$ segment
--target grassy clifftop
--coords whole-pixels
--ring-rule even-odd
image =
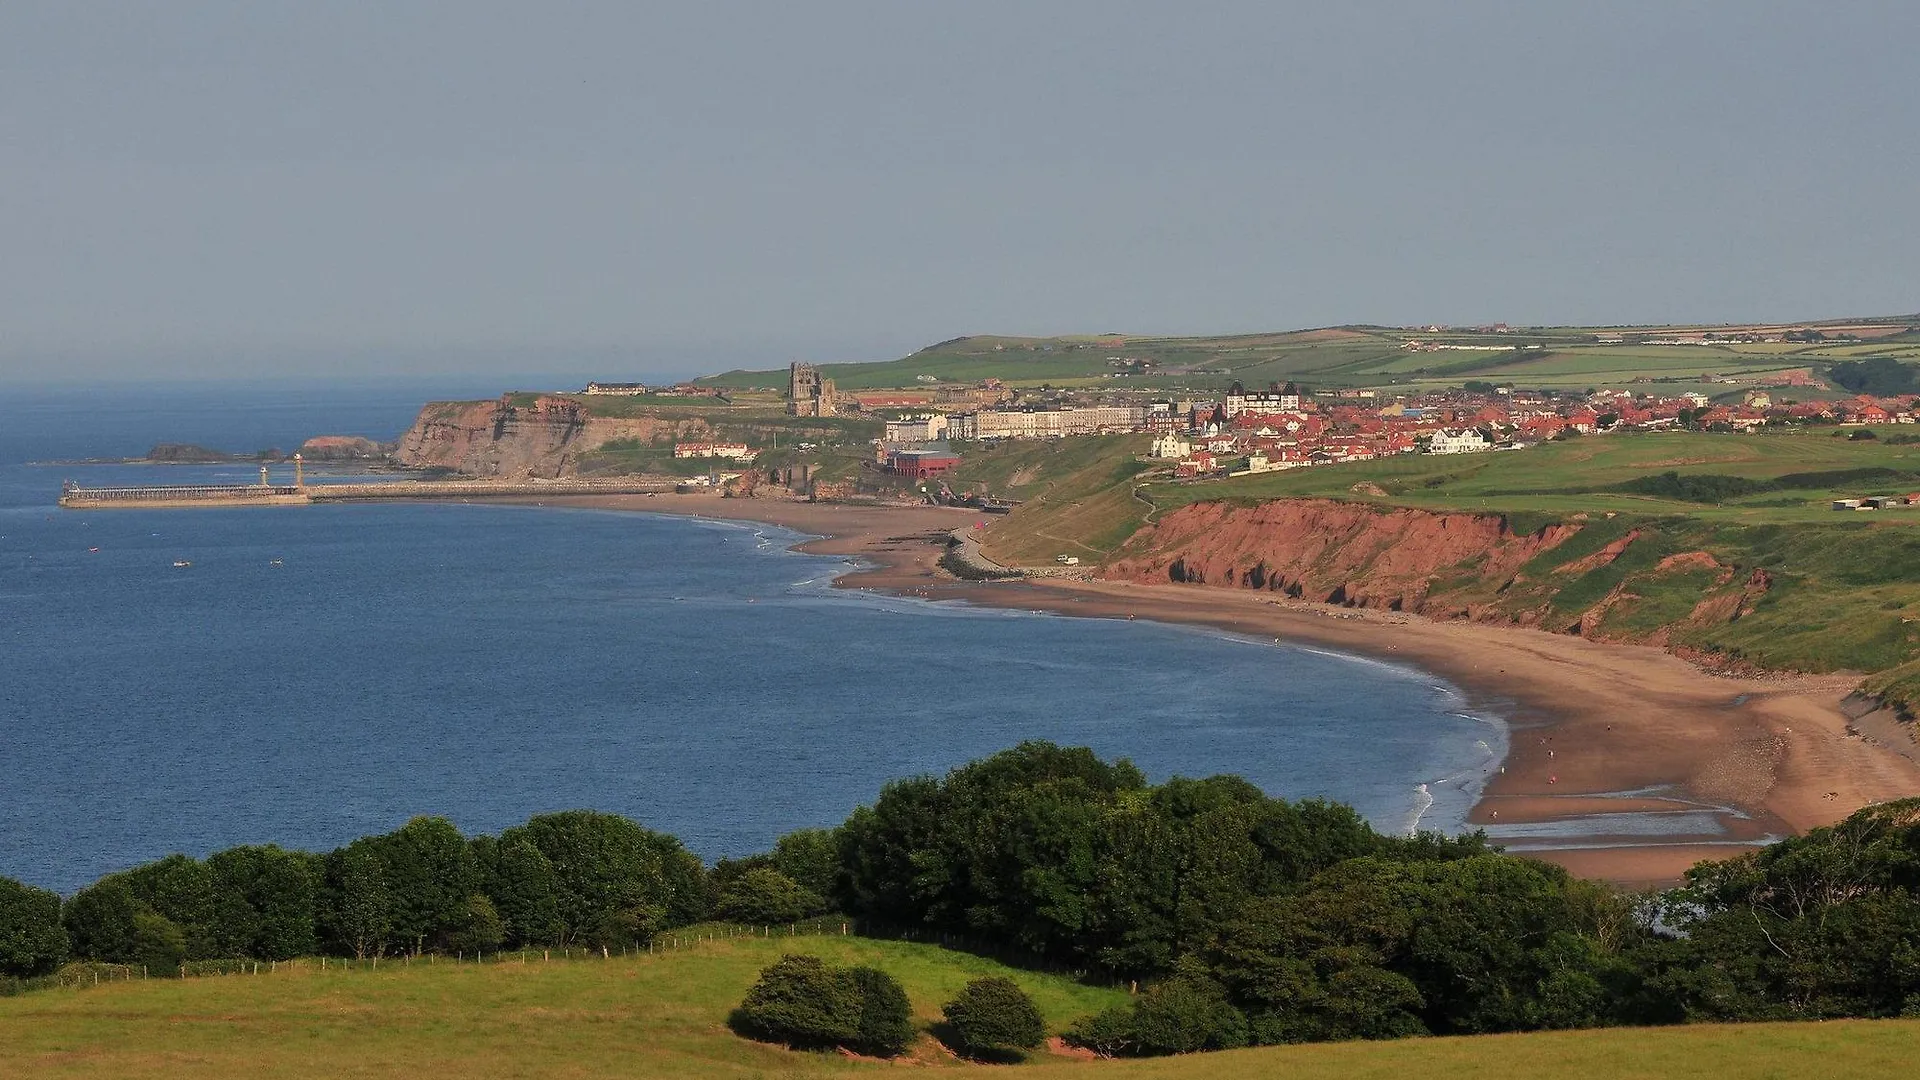
[[[420,964],[324,974],[305,966],[279,974],[139,982],[0,999],[0,1075],[44,1077],[244,1077],[271,1080],[311,1077],[762,1077],[897,1073],[899,1066],[830,1054],[796,1052],[744,1040],[727,1029],[727,1018],[761,968],[789,950],[881,967],[902,980],[923,1029],[967,980],[981,974],[1009,975],[1034,996],[1051,1030],[1120,1000],[1125,994],[1022,971],[933,946],[848,938],[730,939],[652,956],[494,965]],[[1552,1033],[1283,1047],[1147,1060],[1086,1062],[1038,1052],[1017,1075],[1174,1080],[1232,1075],[1315,1078],[1474,1074],[1627,1078],[1903,1075],[1920,1048],[1920,1021],[1847,1021]],[[911,1059],[924,1067],[1005,1075],[1008,1066],[965,1064],[924,1037]]]
[[[1666,644],[1764,668],[1805,671],[1899,672],[1874,684],[1900,702],[1920,700],[1920,508],[1834,513],[1828,500],[1844,495],[1920,491],[1920,446],[1891,443],[1885,429],[1880,440],[1854,441],[1818,431],[1742,436],[1682,433],[1578,439],[1514,453],[1400,458],[1197,483],[1173,483],[1134,459],[1142,446],[1119,438],[1003,447],[969,459],[958,478],[1028,501],[989,531],[985,549],[1001,561],[1033,565],[1067,552],[1089,560],[1168,566],[1194,538],[1171,528],[1147,528],[1188,507],[1251,508],[1273,500],[1329,500],[1383,514],[1404,510],[1497,519],[1509,535],[1573,534],[1513,570],[1490,552],[1470,554],[1422,580],[1423,611],[1578,632],[1598,639]],[[1250,577],[1264,587],[1305,582],[1311,598],[1361,593],[1389,558],[1352,561],[1330,551],[1299,565],[1266,565]],[[1242,551],[1243,572],[1269,557],[1249,548]]]

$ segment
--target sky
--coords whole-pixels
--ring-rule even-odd
[[[1232,333],[1355,323],[1643,323],[1801,319],[1920,311],[1920,3],[1835,0],[1167,2],[1052,0],[543,3],[9,0],[0,5],[0,381],[576,373],[641,378],[810,361],[886,359],[961,333]]]

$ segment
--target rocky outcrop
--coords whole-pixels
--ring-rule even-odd
[[[297,451],[306,462],[335,462],[370,461],[384,459],[389,453],[389,447],[368,438],[353,436],[316,436],[305,441]]]
[[[393,462],[406,467],[443,470],[483,478],[556,478],[574,475],[581,456],[614,442],[645,444],[669,443],[677,439],[712,437],[712,428],[699,418],[672,420],[652,417],[614,418],[592,416],[587,405],[572,399],[543,396],[525,402],[509,395],[495,401],[431,403],[424,408],[393,450]]]
[[[240,454],[211,449],[193,444],[161,443],[152,447],[143,460],[148,462],[178,464],[210,464],[278,460],[281,455],[278,449],[264,451],[254,454]]]
[[[1448,615],[1468,614],[1453,608],[1429,613],[1431,594],[1442,575],[1468,573],[1481,580],[1509,578],[1534,557],[1557,546],[1580,529],[1578,525],[1553,525],[1531,534],[1515,534],[1502,516],[1385,508],[1325,500],[1288,500],[1245,506],[1217,503],[1194,504],[1174,511],[1133,538],[1106,571],[1108,577],[1151,583],[1179,582],[1263,589],[1321,602]]]

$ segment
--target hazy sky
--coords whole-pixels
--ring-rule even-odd
[[[632,2],[128,3],[0,2],[0,378],[307,373],[599,371],[611,376],[894,355],[960,333],[1245,331],[1357,322],[1650,322],[1901,313],[1920,309],[1920,2],[1883,2],[1234,2]]]

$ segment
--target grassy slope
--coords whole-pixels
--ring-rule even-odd
[[[956,490],[971,490],[1022,501],[1008,518],[994,524],[985,546],[989,556],[1009,565],[1051,564],[1061,552],[1092,560],[1104,558],[1136,531],[1147,508],[1132,496],[1132,478],[1145,468],[1134,459],[1146,451],[1151,438],[1141,435],[1069,438],[1057,441],[1014,441],[999,446],[971,449],[949,482]]]
[[[1219,387],[1236,378],[1250,385],[1292,379],[1320,386],[1392,386],[1415,390],[1447,386],[1477,377],[1524,387],[1659,389],[1647,380],[1662,380],[1668,390],[1699,389],[1701,376],[1754,374],[1811,366],[1817,372],[1837,359],[1882,355],[1920,361],[1920,345],[1904,335],[1883,341],[1722,345],[1595,344],[1594,334],[1622,328],[1529,328],[1509,334],[1440,333],[1377,327],[1351,327],[1326,330],[1197,337],[1069,336],[1047,338],[967,337],[934,345],[896,361],[825,365],[822,370],[844,390],[915,386],[920,375],[964,383],[994,377],[1015,385],[1071,385],[1148,389]],[[714,387],[783,387],[786,372],[741,370],[698,380]],[[1108,357],[1153,359],[1159,371],[1113,379]],[[1414,352],[1401,347],[1409,339],[1491,349]],[[1538,350],[1513,351],[1517,344],[1540,345]]]
[[[133,983],[79,991],[52,991],[0,1000],[0,1075],[30,1077],[246,1077],[252,1080],[304,1077],[756,1077],[894,1073],[896,1066],[761,1045],[731,1034],[724,1022],[761,967],[788,949],[882,967],[901,978],[923,1023],[972,976],[1008,973],[1033,992],[1053,1029],[1123,996],[929,946],[835,938],[719,942],[660,956],[481,967],[440,965],[345,973],[339,971]],[[1443,1075],[1615,1078],[1893,1077],[1906,1074],[1920,1048],[1920,1021],[1852,1022],[1578,1032],[1285,1047],[1142,1061],[1083,1062],[1038,1055],[1019,1074],[1178,1080],[1223,1076],[1283,1076],[1305,1080]],[[927,1067],[1005,1071],[1005,1066],[968,1066],[924,1042],[912,1056]]]
[[[901,979],[923,1023],[937,1019],[939,1005],[977,974],[1008,974],[1028,988],[1054,1029],[1121,999],[1121,992],[1083,986],[1058,977],[1015,971],[976,957],[935,947],[849,938],[803,937],[783,940],[732,939],[703,944],[687,951],[639,958],[477,966],[442,964],[323,974],[309,967],[292,974],[139,982],[78,991],[49,991],[0,1000],[0,1076],[244,1076],[250,1078],[392,1076],[767,1076],[846,1072],[860,1066],[836,1055],[798,1054],[742,1039],[725,1028],[726,1018],[762,968],[788,950],[881,967]],[[938,1061],[937,1049],[919,1051]]]

